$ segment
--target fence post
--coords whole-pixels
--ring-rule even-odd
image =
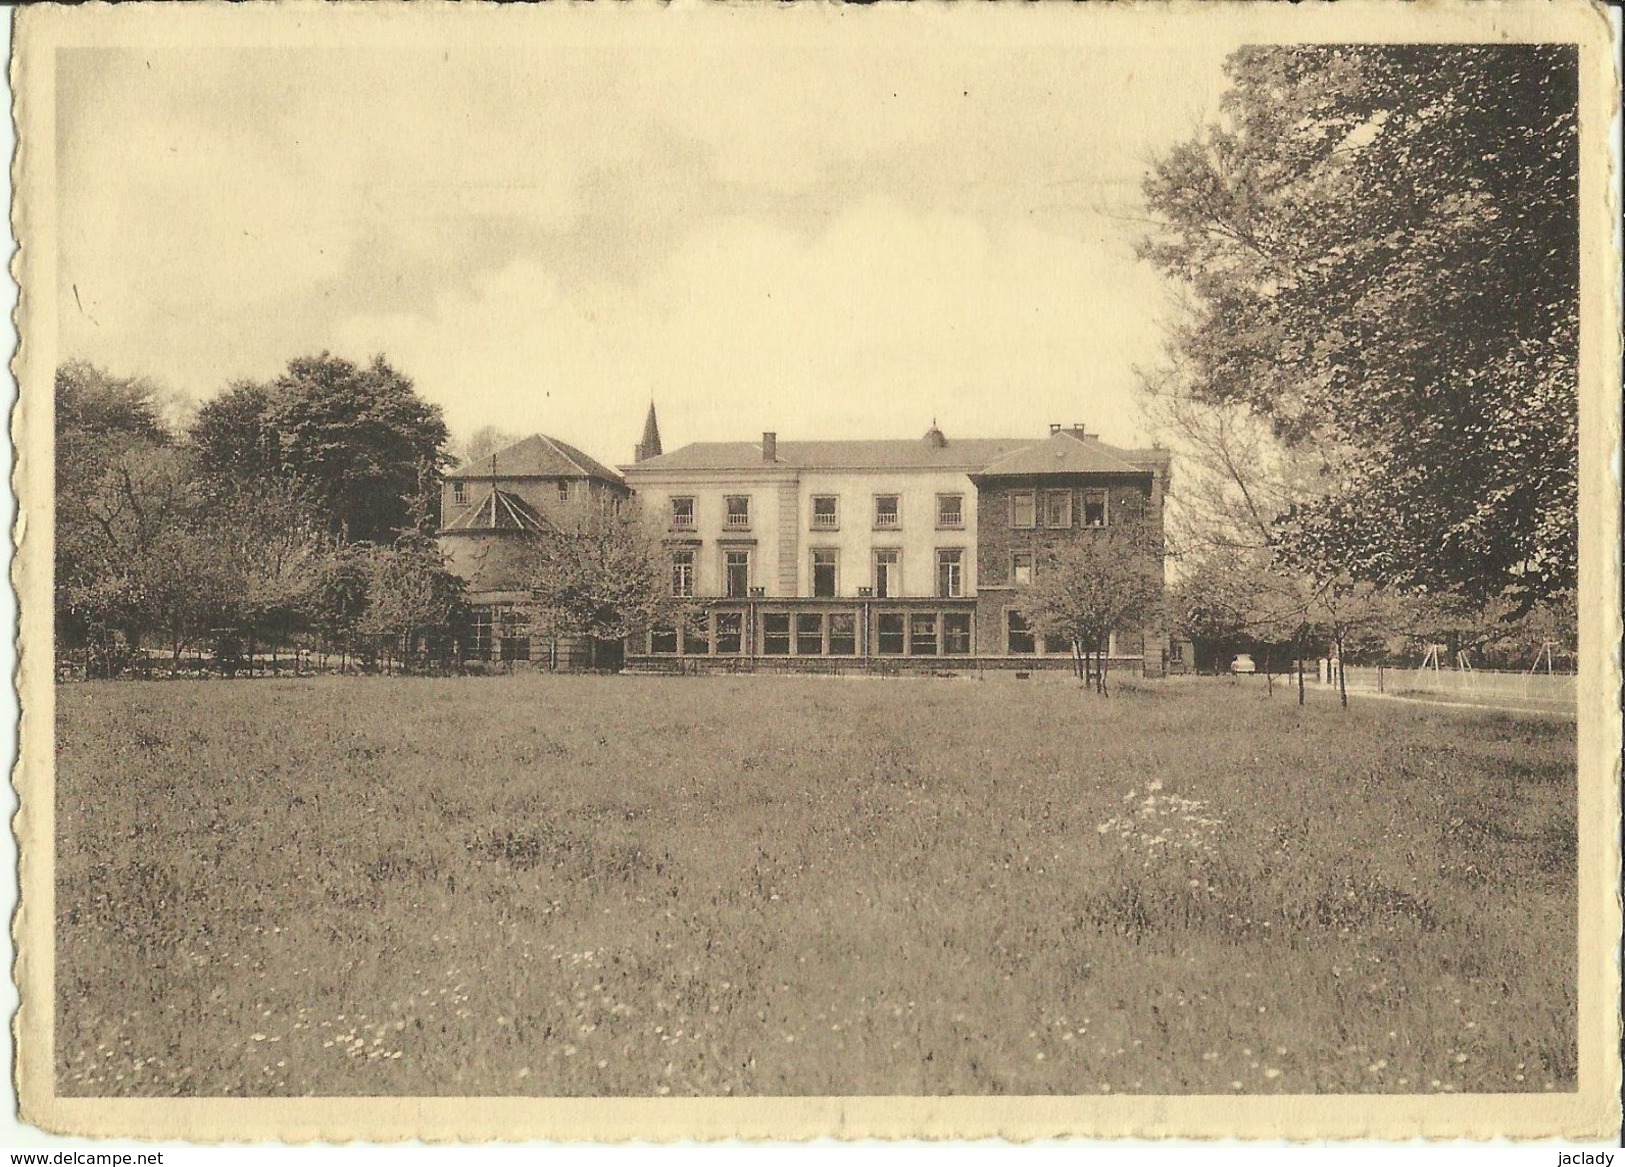
[[[1378,693],[1385,693],[1385,686],[1384,665],[1380,663],[1377,667]]]

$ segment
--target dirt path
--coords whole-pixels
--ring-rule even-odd
[[[1465,709],[1551,716],[1573,719],[1577,716],[1577,709],[1570,705],[1544,704],[1537,699],[1522,701],[1514,697],[1478,701],[1456,700],[1422,694],[1398,694],[1351,688],[1348,692],[1351,698],[1364,698]]]

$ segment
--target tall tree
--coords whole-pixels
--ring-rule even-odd
[[[161,418],[154,386],[139,378],[120,378],[84,361],[70,361],[58,368],[54,380],[55,478],[55,531],[54,584],[57,633],[67,643],[97,642],[104,672],[116,668],[115,631],[127,647],[138,642],[146,622],[138,570],[168,524],[185,509],[184,473]]]
[[[1373,581],[1417,588],[1460,588],[1481,599],[1510,590],[1526,605],[1573,586],[1577,559],[1577,57],[1572,47],[1552,45],[1258,46],[1235,52],[1225,65],[1231,83],[1220,122],[1156,162],[1144,185],[1147,204],[1161,225],[1142,243],[1141,254],[1186,287],[1192,310],[1175,341],[1179,372],[1196,398],[1251,408],[1290,446],[1323,453],[1327,481],[1277,526],[1281,548],[1328,578],[1346,572]]]
[[[398,532],[415,524],[414,501],[431,493],[448,459],[443,450],[448,436],[440,408],[420,398],[411,381],[380,356],[364,367],[325,353],[293,360],[284,374],[269,385],[239,383],[200,409],[189,433],[201,467],[208,472],[240,479],[275,477],[291,482],[324,518],[331,532],[353,540],[389,544]]]
[[[380,356],[365,368],[325,354],[294,360],[276,384],[268,423],[278,436],[283,466],[306,484],[334,527],[356,540],[387,543],[409,523],[410,500],[424,491],[427,482],[436,481],[445,461],[443,450],[448,435],[440,409],[417,395],[411,382]]]

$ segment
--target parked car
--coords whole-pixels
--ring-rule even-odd
[[[1256,673],[1256,666],[1250,654],[1243,653],[1235,656],[1231,663],[1230,670],[1232,674],[1246,674],[1250,675]]]

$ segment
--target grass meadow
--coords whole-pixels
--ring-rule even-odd
[[[1574,723],[1375,701],[1342,710],[1322,694],[1301,710],[1286,691],[1216,680],[1119,685],[1107,700],[1064,681],[521,676],[499,678],[87,683],[58,688],[56,1070],[62,1095],[786,1095],[1572,1091],[1576,1078],[1576,788]]]

